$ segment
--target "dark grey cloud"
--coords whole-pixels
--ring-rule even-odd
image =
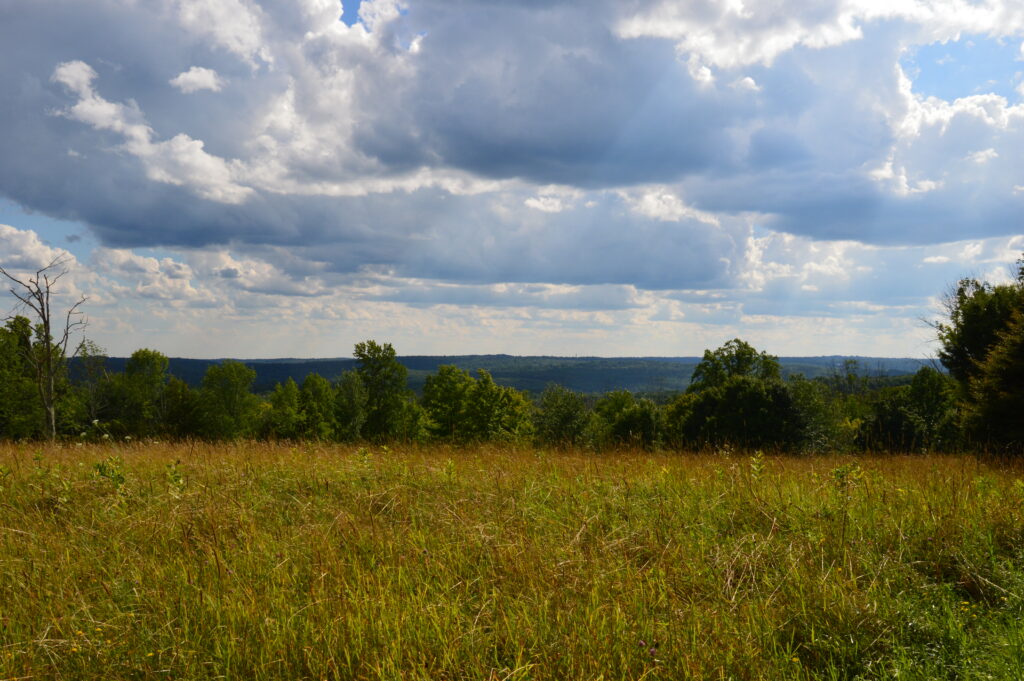
[[[739,98],[701,91],[667,41],[622,41],[580,5],[567,4],[542,10],[514,3],[477,6],[426,3],[422,9],[410,12],[409,23],[426,35],[416,61],[416,77],[392,93],[376,93],[375,100],[394,103],[388,109],[404,112],[397,121],[370,119],[360,124],[359,148],[388,162],[418,164],[430,159],[486,176],[595,187],[676,180],[684,174],[719,165],[729,154],[728,124],[743,113],[736,110]]]

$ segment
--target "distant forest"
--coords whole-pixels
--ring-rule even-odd
[[[452,365],[471,372],[481,368],[488,371],[496,383],[538,395],[550,384],[554,383],[575,391],[591,395],[622,390],[653,397],[684,391],[702,357],[652,357],[630,358],[517,356],[503,355],[399,356],[396,360],[408,370],[408,387],[421,396],[427,378],[443,365]],[[937,364],[926,360],[905,358],[878,358],[843,356],[779,358],[783,377],[802,375],[808,378],[821,378],[846,371],[851,361],[859,374],[880,379],[892,379],[889,383],[909,382],[909,376],[924,366]],[[353,358],[302,359],[237,360],[256,371],[252,390],[259,394],[271,392],[277,384],[291,379],[300,383],[311,372],[332,379],[357,367],[358,361]],[[198,389],[208,368],[223,361],[171,357],[168,372]],[[129,358],[108,357],[104,360],[108,371],[123,373]],[[72,380],[81,380],[84,376],[84,363],[80,357],[69,360]]]
[[[62,315],[51,314],[51,287],[61,277],[54,262],[26,281],[0,271],[17,285],[10,290],[35,319],[21,315],[10,318],[0,330],[0,437],[10,439],[131,440],[159,438],[225,440],[248,438],[350,442],[502,442],[600,451],[612,447],[683,450],[762,450],[795,452],[870,451],[917,452],[967,450],[1019,455],[1024,445],[1024,259],[1013,283],[996,285],[965,278],[945,297],[946,317],[933,325],[940,350],[935,364],[906,359],[792,358],[782,361],[737,338],[696,358],[648,358],[626,359],[489,356],[399,357],[392,345],[369,340],[355,345],[352,359],[254,361],[169,359],[156,350],[140,349],[127,359],[109,358],[101,348],[85,340],[68,353],[78,304]]]

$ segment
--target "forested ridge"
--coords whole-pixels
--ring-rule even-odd
[[[996,285],[965,278],[945,297],[946,317],[934,325],[940,348],[936,365],[922,365],[910,376],[894,377],[876,360],[804,358],[785,363],[737,338],[696,358],[515,358],[510,356],[400,357],[389,343],[370,340],[356,344],[352,359],[243,362],[169,359],[157,350],[140,349],[124,360],[108,358],[96,344],[84,340],[72,358],[47,326],[21,315],[10,318],[0,332],[0,438],[17,439],[199,438],[213,440],[252,438],[339,441],[441,441],[457,443],[500,441],[598,450],[618,446],[673,449],[747,448],[780,451],[955,451],[967,448],[1013,453],[1021,451],[1024,374],[1024,263],[1020,261],[1014,283]],[[630,379],[646,390],[607,389]]]
[[[486,369],[497,383],[538,395],[552,382],[580,392],[592,395],[621,389],[647,395],[671,394],[686,387],[702,357],[580,357],[518,356],[500,355],[398,356],[397,360],[408,370],[408,387],[421,396],[427,378],[444,365],[453,365],[471,372]],[[257,394],[270,393],[276,385],[290,378],[300,383],[310,372],[333,378],[358,366],[354,358],[201,359],[169,357],[168,372],[194,387],[199,387],[207,368],[229,359],[242,362],[257,372],[252,389]],[[826,377],[844,369],[849,360],[856,360],[858,372],[878,380],[900,381],[934,361],[909,358],[885,358],[838,356],[818,357],[779,357],[783,377],[800,374],[809,378]],[[78,356],[69,359],[69,375],[72,381],[82,380],[86,366]],[[107,372],[123,372],[129,361],[128,357],[106,357],[104,362]]]

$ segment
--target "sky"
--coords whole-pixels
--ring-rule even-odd
[[[145,347],[185,357],[344,357],[365,338],[392,343],[400,354],[695,355],[737,336],[772,354],[932,357],[942,295],[962,276],[1005,282],[1024,246],[1024,6],[1015,0],[679,0],[15,0],[0,4],[0,266],[22,275],[63,256],[71,273],[60,282],[58,305],[86,296],[87,337],[117,356]]]

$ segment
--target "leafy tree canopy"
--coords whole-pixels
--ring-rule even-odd
[[[407,368],[398,362],[395,350],[390,343],[379,344],[372,340],[368,340],[355,345],[354,354],[359,363],[357,370],[366,392],[366,418],[362,428],[362,435],[370,439],[382,440],[396,435],[404,426],[405,403],[409,393],[407,386]]]
[[[748,343],[738,338],[729,341],[716,350],[705,350],[702,360],[695,368],[688,391],[695,392],[722,386],[732,377],[749,377],[762,380],[781,380],[780,366],[777,357],[758,351]]]
[[[971,278],[961,279],[954,290],[945,296],[944,305],[948,320],[934,324],[941,346],[938,355],[943,364],[966,391],[971,380],[979,376],[981,366],[990,352],[1009,325],[1015,311],[1024,310],[1024,259],[1017,261],[1016,282],[1009,284],[994,285]]]

